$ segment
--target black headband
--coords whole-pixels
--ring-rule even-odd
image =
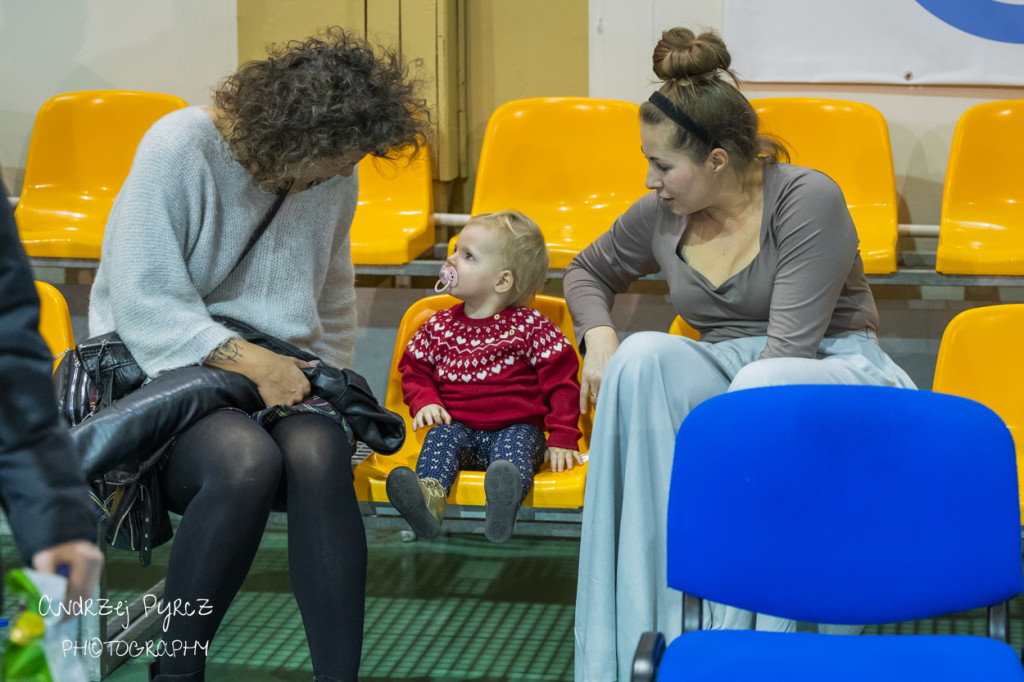
[[[667,98],[660,92],[655,91],[648,100],[667,116],[709,146],[712,147],[716,146],[713,141],[709,132],[700,126],[684,112],[678,108]]]

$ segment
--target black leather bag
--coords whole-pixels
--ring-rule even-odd
[[[88,480],[94,480],[151,452],[206,415],[220,408],[234,407],[250,413],[265,407],[256,385],[246,377],[234,372],[202,366],[193,366],[170,371],[158,377],[71,428],[69,433],[77,448]],[[344,416],[356,438],[381,454],[392,454],[402,447],[405,436],[405,424],[400,416],[381,407],[363,377],[352,370],[327,367],[315,367],[302,369],[312,387],[312,393],[325,399]]]
[[[56,373],[61,413],[71,426],[70,435],[78,448],[88,480],[104,475],[131,460],[144,457],[208,413],[226,406],[253,413],[264,406],[255,384],[242,374],[203,366],[185,367],[170,371],[143,385],[145,377],[116,333],[90,339],[64,356]],[[353,370],[321,366],[302,369],[311,385],[311,393],[328,401],[347,420],[355,438],[381,454],[392,454],[402,447],[405,436],[404,419],[379,405],[366,380]],[[283,355],[310,361],[320,358],[230,318],[216,317],[217,321],[246,340]],[[100,398],[93,404],[89,398],[93,386],[100,387]]]
[[[68,433],[74,442],[104,520],[106,539],[112,546],[138,552],[141,565],[150,564],[152,548],[169,540],[172,534],[169,518],[160,496],[159,463],[174,437],[200,418],[222,407],[234,407],[250,413],[265,407],[256,385],[242,374],[204,366],[191,366],[169,371],[145,384],[145,377],[116,333],[88,340],[65,355],[55,373],[61,412],[71,427]],[[315,394],[327,400],[347,421],[355,437],[380,453],[393,454],[404,444],[405,426],[402,417],[381,407],[363,377],[352,370],[321,366],[303,369]],[[216,318],[243,338],[280,353],[312,361],[315,356],[234,320]],[[91,400],[93,386],[100,387],[98,400]]]
[[[339,369],[327,366],[303,369],[312,387],[312,393],[321,396],[338,396],[327,399],[340,411],[351,428],[356,439],[371,447],[375,452],[386,455],[394,454],[403,446],[405,438],[405,423],[401,416],[384,408],[379,404],[365,378],[361,375],[347,368]]]
[[[112,471],[131,467],[203,417],[222,407],[235,407],[246,412],[253,412],[263,407],[263,402],[254,383],[244,376],[230,371],[201,366],[190,366],[167,372],[117,400],[71,428],[69,434],[79,453],[87,480],[95,480]]]
[[[168,372],[130,392],[71,427],[69,433],[82,462],[82,467],[90,484],[107,542],[114,547],[138,552],[142,566],[150,564],[152,549],[171,539],[173,532],[167,510],[162,500],[159,479],[160,461],[173,442],[174,437],[194,422],[218,408],[232,406],[251,412],[264,406],[254,383],[240,374],[208,367],[194,366]],[[79,410],[79,400],[65,401]]]
[[[87,339],[64,353],[53,376],[56,388],[60,415],[70,427],[77,424],[93,413],[111,404],[115,400],[142,386],[147,377],[141,370],[125,344],[116,333],[112,332]],[[94,402],[92,394],[94,387],[98,394]]]
[[[322,365],[302,370],[311,384],[311,393],[328,400],[345,418],[357,439],[381,454],[393,454],[401,448],[405,439],[405,423],[401,416],[381,406],[363,376],[348,368],[340,369]],[[256,344],[280,354],[309,361],[319,361],[318,357],[272,336],[263,333],[246,324],[233,319],[215,316],[215,320],[247,341]]]

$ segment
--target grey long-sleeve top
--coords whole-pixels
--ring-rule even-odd
[[[232,267],[276,197],[257,188],[250,173],[234,160],[210,117],[200,107],[189,107],[164,116],[147,133],[138,147],[131,171],[114,204],[104,235],[101,264],[92,290],[89,315],[90,335],[117,331],[147,375],[154,376],[174,368],[197,364],[234,334],[211,319],[214,313],[233,318],[314,353],[335,367],[352,367],[356,330],[354,275],[348,231],[357,205],[358,184],[356,176],[334,178],[311,189],[287,197],[265,233],[238,268]]]
[[[679,255],[679,245],[689,218],[675,215],[651,193],[636,202],[601,237],[574,258],[565,274],[564,291],[573,318],[577,340],[595,326],[612,326],[610,311],[615,295],[626,291],[633,280],[661,270],[667,281],[671,299],[679,315],[701,334],[701,341],[714,342],[749,336],[768,336],[767,344],[760,357],[814,357],[821,338],[851,331],[877,330],[878,314],[863,271],[856,232],[840,188],[828,176],[814,170],[782,163],[765,166],[763,177],[764,201],[759,253],[746,268],[715,287]]]

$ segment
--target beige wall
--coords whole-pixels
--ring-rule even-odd
[[[465,183],[456,183],[452,193],[451,212],[470,212],[475,171],[488,118],[495,108],[513,99],[544,96],[588,96],[588,0],[469,0],[467,10],[467,47],[468,135],[470,176]]]
[[[780,96],[815,96],[864,102],[877,108],[887,120],[892,144],[894,167],[900,203],[899,218],[900,223],[935,225],[939,222],[945,170],[955,125],[961,114],[972,105],[995,100],[1024,98],[1024,87],[888,85],[808,83],[751,83],[744,84],[744,92],[749,98]],[[652,49],[661,31],[674,26],[686,26],[696,29],[710,28],[723,32],[726,0],[630,0],[589,0],[590,44],[590,95],[635,101],[645,100],[653,89],[650,57]]]
[[[53,95],[80,90],[115,89],[154,91],[177,95],[192,104],[208,104],[210,88],[236,68],[235,0],[147,0],[143,3],[120,0],[20,0],[0,3],[0,63],[5,65],[0,100],[0,173],[9,193],[20,194],[33,124],[39,107]]]
[[[302,38],[314,35],[327,26],[338,25],[357,31],[361,35],[365,30],[365,19],[362,0],[237,0],[238,63],[265,58],[267,44]]]
[[[467,157],[462,174],[467,177],[448,183],[438,183],[436,211],[469,213],[476,167],[488,117],[497,106],[516,98],[543,96],[586,96],[588,92],[588,0],[466,0],[462,13],[465,21],[463,54],[466,86],[466,108],[462,133]],[[326,25],[339,24],[362,30],[370,22],[365,15],[362,0],[238,0],[238,61],[263,58],[267,43],[310,35]],[[375,0],[368,5],[374,13],[382,11],[397,0]],[[395,36],[374,34],[369,37],[378,40],[394,40]]]

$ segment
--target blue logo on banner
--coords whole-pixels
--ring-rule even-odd
[[[996,0],[917,0],[918,4],[944,22],[956,28],[981,38],[1008,43],[1024,43],[1024,5],[1016,5]]]

